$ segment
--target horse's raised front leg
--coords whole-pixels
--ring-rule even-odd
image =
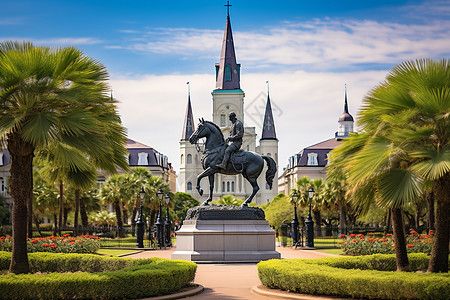
[[[250,204],[252,200],[254,196],[255,196],[259,189],[259,187],[257,183],[257,178],[251,177],[247,179],[248,180],[252,186],[253,188],[252,194],[246,199],[244,203],[242,203],[241,207],[245,207],[248,206],[249,202]]]
[[[214,174],[214,170],[210,167],[208,167],[208,168],[198,175],[197,180],[196,188],[201,196],[203,195],[203,189],[201,189],[200,184],[201,181],[204,177],[209,176],[212,174]],[[210,196],[206,201],[201,204],[201,206],[208,205],[209,201],[210,203],[211,194]]]

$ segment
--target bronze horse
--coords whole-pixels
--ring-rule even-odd
[[[203,191],[200,187],[200,181],[208,175],[210,187],[210,193],[208,198],[201,205],[208,205],[212,200],[214,185],[214,174],[218,173],[230,175],[241,174],[244,176],[253,188],[252,194],[246,199],[242,206],[248,206],[259,189],[257,179],[263,170],[264,164],[264,159],[267,163],[268,169],[266,172],[266,181],[270,188],[272,188],[272,184],[276,171],[276,163],[270,156],[262,155],[252,152],[240,150],[238,151],[241,157],[241,163],[233,163],[231,158],[226,170],[216,167],[222,160],[226,145],[223,134],[219,127],[214,123],[200,119],[200,123],[196,131],[190,136],[189,140],[191,144],[195,144],[201,138],[206,137],[205,148],[202,158],[202,166],[204,171],[197,176],[196,188],[202,197]]]

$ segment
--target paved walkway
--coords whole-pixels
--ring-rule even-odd
[[[198,264],[196,275],[194,282],[203,286],[204,290],[201,294],[190,297],[187,299],[215,299],[219,300],[252,299],[269,299],[268,296],[259,295],[252,292],[252,288],[261,284],[257,272],[257,268],[255,263],[247,264]],[[313,259],[335,255],[309,250],[297,250],[287,247],[278,247],[276,250],[281,253],[281,257],[286,259],[301,258]],[[171,253],[176,250],[173,248],[169,250],[162,250],[146,251],[128,256],[132,258],[141,258],[158,257],[171,259]],[[283,295],[279,293],[279,296],[271,296],[272,299],[281,299]],[[304,297],[301,299],[315,299],[315,297]]]

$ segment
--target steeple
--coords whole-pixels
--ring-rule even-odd
[[[216,89],[221,90],[231,90],[240,89],[240,64],[237,64],[232,32],[230,19],[229,12],[229,4],[225,6],[227,6],[227,17],[225,30],[223,40],[221,53],[220,60],[219,64],[216,64]]]
[[[349,114],[348,106],[347,95],[347,89],[345,84],[345,95],[344,106],[344,110],[343,114],[339,117],[339,122],[344,121],[354,121],[353,117]]]
[[[273,116],[270,99],[269,92],[269,83],[267,80],[268,88],[268,93],[266,106],[264,119],[262,133],[261,140],[277,140]]]
[[[349,136],[349,133],[355,132],[353,130],[354,120],[352,116],[349,112],[348,108],[347,93],[347,89],[345,84],[345,94],[344,107],[344,111],[339,118],[338,123],[339,123],[338,132],[336,132],[335,136],[338,140]]]
[[[188,102],[187,106],[186,111],[183,128],[181,140],[186,142],[195,130],[194,124],[194,120],[191,106],[190,93],[190,87],[189,82],[187,82],[188,86]]]

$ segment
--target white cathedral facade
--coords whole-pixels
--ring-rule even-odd
[[[229,14],[227,14],[226,24],[219,63],[215,65],[216,73],[216,88],[212,92],[213,109],[212,114],[212,121],[220,127],[225,137],[229,136],[231,123],[228,118],[229,113],[234,112],[236,116],[245,126],[244,103],[245,94],[240,85],[240,64],[237,64]],[[191,194],[195,198],[202,202],[209,196],[209,181],[205,177],[200,184],[205,193],[201,198],[196,188],[197,175],[203,171],[201,163],[202,152],[198,152],[195,145],[190,144],[189,137],[195,130],[194,120],[191,103],[190,95],[188,95],[188,101],[180,145],[180,158],[179,191]],[[278,167],[278,143],[270,100],[268,94],[265,112],[263,127],[258,146],[255,127],[245,127],[243,141],[241,149],[273,157]],[[252,193],[252,187],[241,174],[234,175],[215,174],[213,201],[225,195],[231,195],[237,198],[245,199]],[[258,179],[259,191],[253,199],[254,204],[262,204],[271,201],[277,194],[277,182],[278,174],[275,174],[273,189],[269,188],[265,181],[265,173],[267,169],[266,165]]]

